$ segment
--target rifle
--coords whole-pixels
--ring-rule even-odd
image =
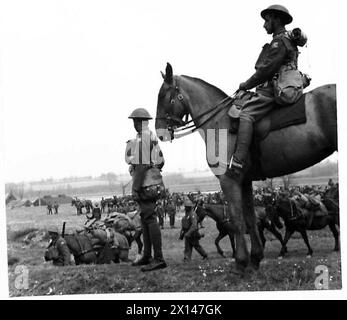
[[[65,229],[66,221],[63,221],[62,234],[63,239],[65,234]]]

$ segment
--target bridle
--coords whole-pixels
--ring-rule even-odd
[[[213,118],[224,109],[229,106],[235,100],[235,96],[237,93],[237,91],[231,96],[226,97],[220,101],[214,106],[203,112],[190,120],[188,120],[189,114],[189,100],[185,98],[181,92],[177,76],[174,76],[174,85],[170,86],[171,91],[170,96],[170,103],[173,107],[176,103],[176,99],[182,104],[185,112],[185,120],[183,120],[179,117],[175,115],[166,114],[165,117],[156,117],[156,120],[165,120],[167,125],[167,129],[171,132],[171,139],[176,138],[176,139],[193,133]],[[194,124],[204,116],[208,117],[198,125]]]

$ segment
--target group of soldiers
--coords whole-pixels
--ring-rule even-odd
[[[240,114],[240,120],[238,132],[236,149],[228,165],[229,170],[227,174],[242,174],[249,164],[249,148],[253,132],[253,124],[261,119],[272,110],[276,103],[285,104],[285,102],[293,103],[301,97],[303,85],[294,90],[276,92],[275,81],[281,78],[282,74],[297,73],[298,46],[303,46],[306,42],[306,38],[299,28],[290,32],[284,27],[294,19],[285,7],[278,5],[273,5],[262,11],[261,16],[264,20],[264,27],[267,33],[273,36],[271,43],[265,45],[255,65],[256,71],[247,81],[240,83],[238,91],[242,93],[253,88],[257,88],[250,99],[246,101]],[[135,139],[128,140],[124,158],[129,166],[129,172],[132,178],[132,197],[123,202],[118,200],[115,205],[118,210],[128,210],[130,201],[134,202],[140,211],[143,232],[144,252],[142,258],[131,264],[135,266],[141,266],[141,271],[150,271],[167,267],[163,254],[161,230],[163,227],[165,212],[170,216],[170,226],[174,228],[177,206],[173,198],[161,200],[159,195],[160,184],[156,185],[145,184],[149,172],[154,170],[158,175],[154,179],[160,180],[160,173],[164,165],[164,157],[155,134],[149,128],[149,120],[153,119],[145,108],[137,108],[130,114],[129,119],[133,120],[133,124],[137,134]],[[182,220],[180,239],[185,240],[184,261],[190,261],[193,247],[205,260],[208,256],[199,243],[202,235],[199,231],[197,216],[193,209],[196,199],[203,199],[211,203],[224,203],[223,195],[219,193],[208,195],[198,193],[185,196],[183,202],[185,214]],[[101,208],[96,207],[92,217],[100,217],[105,210],[102,202]],[[261,201],[262,194],[256,193],[256,199]],[[159,190],[157,198],[155,191]],[[290,89],[296,87],[289,85]]]
[[[53,208],[54,210],[54,214],[58,214],[58,211],[59,205],[56,201],[52,206],[52,204],[50,201],[47,205],[47,215],[52,215],[53,213]]]

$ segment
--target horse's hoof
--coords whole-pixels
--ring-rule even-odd
[[[308,259],[312,258],[312,257],[310,254],[305,257]]]
[[[278,260],[282,260],[283,258],[283,256],[278,256]]]
[[[231,262],[235,262],[237,260],[233,257],[231,260]]]
[[[241,277],[244,277],[245,275],[245,269],[241,270],[243,269],[236,268],[232,268],[230,271],[231,274]]]

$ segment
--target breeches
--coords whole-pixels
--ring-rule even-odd
[[[184,258],[188,260],[191,260],[192,253],[192,249],[195,248],[195,249],[202,257],[206,257],[207,255],[207,253],[205,251],[201,246],[198,239],[196,238],[189,238],[185,237],[185,245],[184,254]]]
[[[155,213],[156,202],[150,201],[140,201],[139,203],[141,211],[141,221],[143,230],[144,252],[144,256],[148,258],[151,257],[152,246],[153,247],[154,255],[154,260],[163,260],[162,247],[161,233],[160,228],[158,224],[156,212]]]
[[[240,120],[242,119],[254,122],[256,122],[263,118],[263,117],[273,109],[275,100],[273,94],[273,90],[270,86],[270,88],[259,90],[257,89],[256,93],[251,99],[246,102],[240,114]]]

